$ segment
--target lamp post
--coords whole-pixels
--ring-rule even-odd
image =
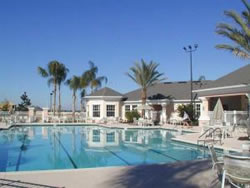
[[[193,108],[193,112],[195,108],[194,109],[193,102],[193,77],[192,62],[192,53],[196,51],[198,47],[198,44],[195,44],[193,47],[190,45],[186,47],[183,47],[183,48],[185,52],[190,54],[190,104],[191,104]],[[194,116],[194,113],[193,114]]]
[[[53,90],[50,94],[50,111],[52,111],[52,100]]]

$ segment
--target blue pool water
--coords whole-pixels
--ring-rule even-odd
[[[152,129],[148,130],[144,129],[112,129],[95,126],[79,126],[35,127],[30,127],[15,127],[4,131],[0,131],[0,171],[16,171],[39,170],[62,169],[87,168],[113,166],[119,166],[145,164],[160,163],[169,163],[186,160],[191,160],[206,157],[206,153],[197,149],[197,147],[172,141],[171,138],[178,134],[189,134],[168,130]]]

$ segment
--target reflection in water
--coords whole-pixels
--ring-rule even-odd
[[[54,127],[20,127],[0,132],[0,146],[4,144],[6,156],[10,159],[12,157],[13,162],[10,164],[15,164],[17,160],[20,148],[25,154],[22,159],[22,163],[20,168],[31,170],[38,169],[57,169],[74,168],[73,161],[78,168],[125,165],[130,164],[141,164],[167,162],[174,162],[177,160],[188,160],[200,157],[200,152],[187,146],[172,142],[171,138],[183,133],[177,131],[154,129],[116,129],[104,128],[97,126],[56,126]],[[3,168],[0,163],[0,169],[8,169],[8,160]],[[18,148],[18,150],[13,150],[13,148]],[[0,155],[0,160],[4,160],[1,157]]]
[[[48,139],[48,127],[44,127],[40,128],[42,129],[42,135],[43,139]]]

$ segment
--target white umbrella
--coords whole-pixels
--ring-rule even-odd
[[[218,99],[218,100],[215,107],[214,106],[213,114],[212,119],[213,117],[213,121],[217,121],[222,122],[224,121],[224,112],[222,104],[220,99]]]
[[[141,105],[135,108],[138,110],[153,110],[153,107],[152,107],[148,105]]]

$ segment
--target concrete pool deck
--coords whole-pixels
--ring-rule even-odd
[[[6,180],[9,182],[13,181],[26,182],[26,187],[36,187],[34,186],[29,186],[29,183],[40,184],[42,188],[42,185],[48,185],[52,187],[79,188],[87,187],[88,188],[153,188],[151,187],[160,188],[196,188],[200,187],[205,188],[218,188],[222,185],[216,174],[216,172],[211,169],[211,160],[196,160],[194,161],[190,161],[167,164],[159,164],[135,166],[117,167],[95,168],[86,169],[66,170],[37,171],[25,172],[16,172],[0,173],[0,185]],[[16,186],[3,186],[6,188]]]
[[[189,188],[204,187],[220,187],[220,182],[217,177],[215,172],[211,170],[211,160],[193,160],[195,161],[190,161],[167,164],[158,164],[134,166],[95,168],[83,169],[65,170],[56,170],[17,172],[4,172],[0,173],[0,187],[20,187],[24,188],[29,187],[52,188],[56,187],[79,188],[83,187],[92,188],[108,188],[112,187],[117,188],[149,188],[153,187],[157,188],[166,187],[176,187],[180,188],[185,187]],[[141,128],[152,129],[156,128],[181,131],[194,132],[190,134],[178,135],[173,140],[197,145],[197,140],[200,135],[201,127],[183,128],[179,126],[168,125],[160,126],[143,127],[125,124],[102,124],[98,126],[112,128],[123,128],[128,129]],[[235,136],[234,138],[225,139],[222,146],[216,145],[217,148],[241,151],[241,145],[247,141],[238,140]],[[34,126],[43,125],[48,126],[53,124],[32,123],[27,125],[34,125]],[[63,124],[64,125],[99,125],[97,124],[81,124],[77,123]],[[34,186],[35,184],[39,184],[39,186]],[[20,126],[24,125],[28,124],[20,124]],[[237,136],[245,136],[241,134]]]

